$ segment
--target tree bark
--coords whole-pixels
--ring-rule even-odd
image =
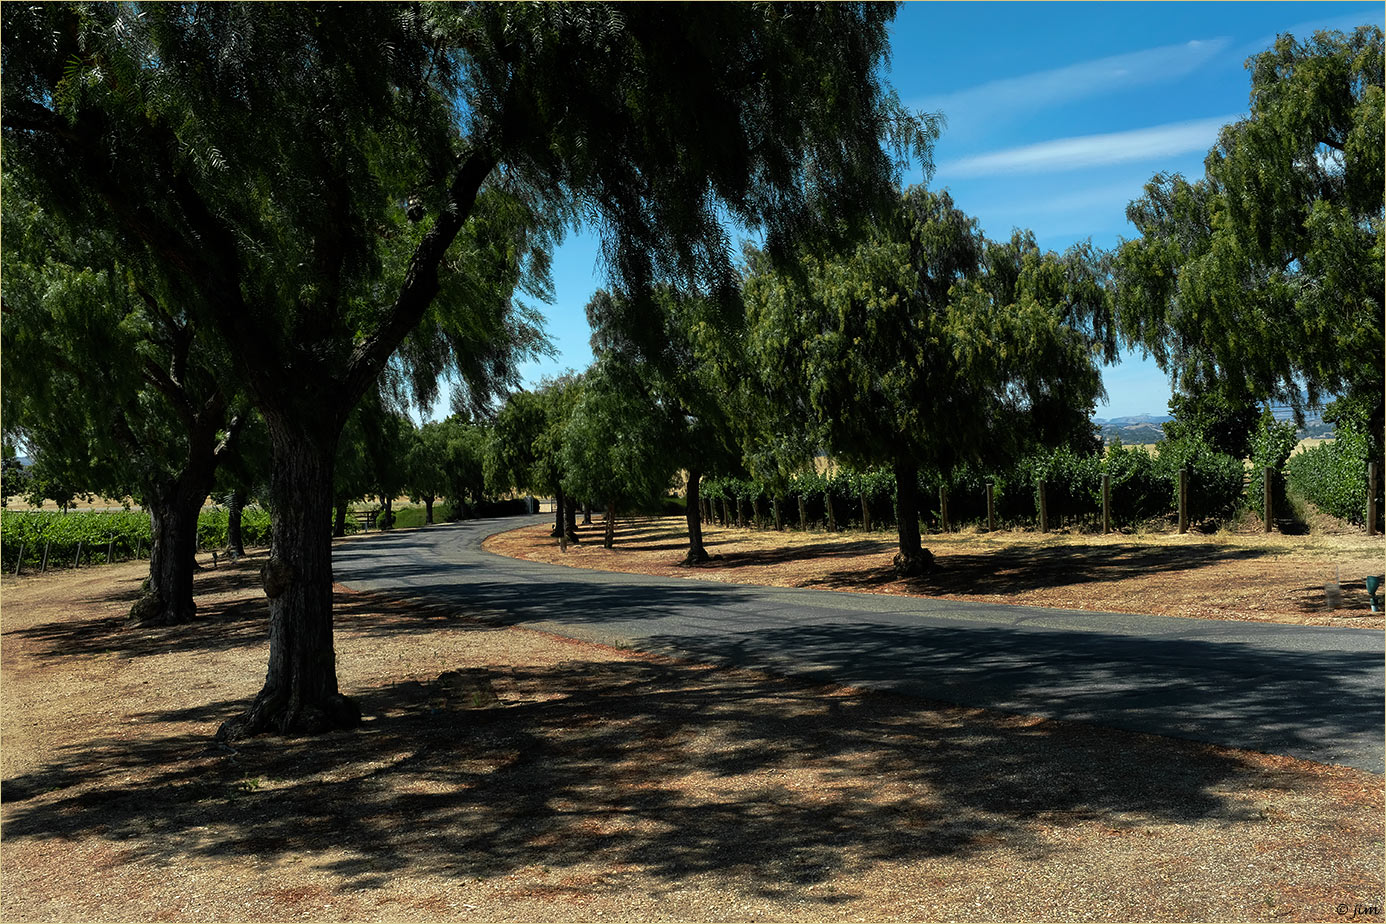
[[[393,498],[380,494],[382,519],[380,525],[380,529],[390,529],[393,527],[394,519],[392,508]]]
[[[918,514],[917,469],[913,464],[897,461],[894,467],[897,491],[898,552],[893,562],[896,573],[901,576],[916,576],[925,572],[932,566],[933,557],[929,551],[922,548]]]
[[[686,516],[689,545],[683,564],[694,565],[707,562],[709,557],[704,548],[700,513],[701,507],[699,496],[701,473],[691,469],[688,476],[686,502]]]
[[[555,492],[554,506],[555,514],[555,524],[551,534],[551,538],[559,538],[563,537],[565,530],[566,499],[564,493],[560,487]]]
[[[827,529],[831,532],[837,531],[837,524],[831,492],[829,491],[825,493],[825,501],[827,524]]]
[[[242,514],[245,503],[245,493],[240,490],[233,490],[227,498],[228,514],[228,548],[233,560],[245,555],[242,530]]]
[[[333,537],[341,537],[345,536],[345,528],[347,509],[347,505],[344,501],[336,505],[335,514],[333,525]]]
[[[592,525],[592,509],[590,501],[584,501],[583,506],[583,516],[582,525],[587,526]]]
[[[196,610],[193,594],[197,520],[205,494],[196,499],[190,487],[174,482],[145,498],[150,514],[152,542],[148,586],[129,611],[129,621],[139,625],[174,625],[186,623],[195,618]],[[186,475],[178,481],[186,481]]]
[[[435,499],[433,496],[426,496],[423,498],[425,505],[426,517],[425,521],[428,526],[434,524],[434,515],[433,511]]]
[[[577,502],[575,497],[569,496],[566,508],[565,520],[566,524],[568,541],[574,543],[579,542],[577,531]]]
[[[263,585],[270,604],[269,635],[269,665],[264,686],[245,713],[222,724],[217,737],[231,741],[268,731],[290,734],[308,734],[359,725],[359,707],[338,691],[333,636],[331,538],[333,467],[337,429],[314,434],[301,425],[267,415],[273,451],[271,490],[275,519],[270,559],[262,570]]]
[[[616,506],[614,500],[608,500],[604,517],[604,535],[603,544],[604,548],[610,549],[614,547],[614,529],[616,514]]]

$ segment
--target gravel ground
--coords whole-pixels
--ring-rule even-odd
[[[679,517],[619,519],[614,548],[602,548],[601,517],[580,532],[581,542],[563,551],[549,536],[550,527],[536,526],[490,537],[483,547],[500,554],[569,566],[733,582],[1160,615],[1376,629],[1383,629],[1383,614],[1370,612],[1364,577],[1385,571],[1386,539],[1361,534],[1297,536],[1257,533],[1178,534],[1174,532],[1097,535],[1086,533],[969,530],[924,536],[924,544],[935,557],[935,567],[921,578],[897,579],[890,565],[896,550],[894,532],[850,530],[837,533],[705,527],[705,544],[712,561],[692,568],[680,564],[687,549],[685,521]],[[1324,584],[1337,581],[1342,592],[1338,609],[1328,609]]]
[[[142,576],[139,563],[7,580],[0,587],[0,809],[0,914],[6,921],[167,920],[1382,920],[1383,778],[1361,771],[1021,716],[1008,716],[675,661],[475,621],[461,613],[338,590],[336,615],[339,680],[367,716],[362,729],[298,741],[268,736],[224,748],[211,742],[216,725],[256,692],[264,671],[266,607],[252,559],[198,574],[200,620],[183,628],[131,630],[122,621]]]

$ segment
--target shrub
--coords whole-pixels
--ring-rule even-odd
[[[1278,511],[1289,511],[1289,506],[1286,494],[1286,470],[1287,462],[1297,443],[1297,428],[1292,421],[1278,422],[1267,409],[1262,415],[1257,428],[1251,439],[1251,469],[1250,485],[1254,488],[1261,485],[1266,467],[1272,469],[1271,486],[1273,508]]]
[[[1246,474],[1245,465],[1241,460],[1215,451],[1199,439],[1186,439],[1178,441],[1162,441],[1158,443],[1157,469],[1167,481],[1177,508],[1178,469],[1188,468],[1188,515],[1191,522],[1215,521],[1229,517],[1235,512],[1243,497]]]
[[[1336,438],[1301,452],[1290,459],[1288,466],[1289,485],[1297,493],[1326,513],[1359,525],[1366,523],[1368,442],[1365,435],[1357,430],[1339,425]]]
[[[1171,483],[1159,469],[1155,457],[1143,447],[1125,448],[1117,441],[1113,441],[1105,460],[1106,473],[1110,476],[1110,516],[1114,524],[1126,526],[1168,514],[1175,504]],[[1097,501],[1100,505],[1100,482]]]

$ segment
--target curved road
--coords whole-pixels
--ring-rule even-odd
[[[460,523],[360,537],[334,548],[335,579],[349,587],[444,600],[502,621],[575,637],[714,662],[758,667],[964,705],[1081,721],[1384,772],[1383,632],[1078,611],[893,596],[765,587],[586,570],[510,559],[480,549],[486,535],[547,519],[537,517]]]

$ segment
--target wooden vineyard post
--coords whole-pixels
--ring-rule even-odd
[[[1110,532],[1110,475],[1105,472],[1102,476],[1102,530],[1105,535]]]
[[[1187,533],[1188,527],[1188,468],[1180,468],[1178,475],[1178,533],[1183,534]]]
[[[744,528],[746,523],[745,516],[745,499],[739,496],[736,499],[736,526],[739,528]]]
[[[862,509],[863,531],[871,531],[871,523],[867,497],[865,492],[861,492],[860,499]]]
[[[799,522],[799,530],[807,530],[806,503],[801,493],[798,498]]]
[[[834,509],[830,492],[825,492],[827,527],[830,532],[835,532],[837,528]]]
[[[1379,514],[1377,500],[1379,480],[1379,471],[1377,462],[1371,462],[1368,466],[1367,536],[1376,536],[1376,522]]]
[[[15,576],[19,576],[21,570],[25,548],[25,544],[21,542],[19,549],[19,554],[13,574]]]
[[[112,560],[114,540],[113,533],[109,538],[106,562],[109,566]]]
[[[994,504],[994,491],[995,485],[994,481],[987,481],[986,486],[987,529],[989,531],[995,531]]]
[[[939,491],[940,515],[940,521],[941,531],[945,533],[950,532],[950,524],[947,500],[948,502],[947,488],[941,485]]]
[[[1039,509],[1040,531],[1047,534],[1049,525],[1045,482],[1041,480],[1038,484],[1038,495]]]
[[[772,500],[775,531],[784,531],[784,526],[782,512],[782,506],[778,496]]]
[[[77,545],[75,554],[74,556],[73,569],[77,569],[79,566],[83,542],[79,541]]]
[[[1263,469],[1263,506],[1264,532],[1268,533],[1272,532],[1273,512],[1272,483],[1273,469],[1268,466]]]

